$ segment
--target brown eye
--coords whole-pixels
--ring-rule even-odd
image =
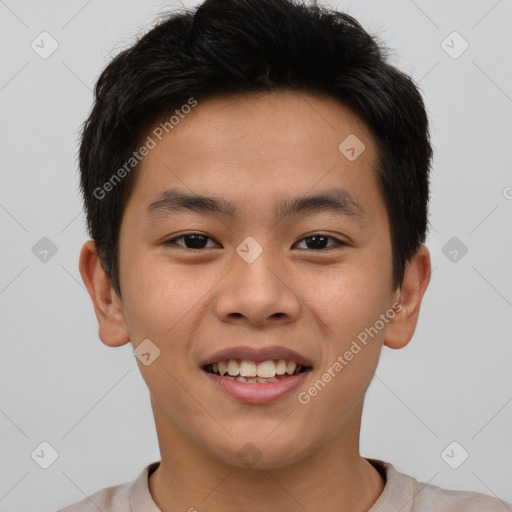
[[[304,238],[299,242],[306,241],[307,249],[320,250],[325,250],[334,247],[342,245],[346,245],[341,241],[331,236],[320,234],[322,233],[317,233]],[[334,240],[336,243],[330,246],[326,246],[328,239]]]
[[[165,246],[179,245],[185,249],[194,250],[201,250],[214,247],[213,245],[208,246],[208,241],[213,241],[212,238],[200,233],[188,233],[175,237],[164,242]],[[300,249],[309,249],[317,251],[326,250],[336,247],[348,245],[334,237],[319,233],[316,233],[300,240],[298,243],[303,243],[304,240],[307,247],[303,247]],[[328,245],[329,240],[334,241],[334,244]],[[177,242],[181,240],[184,242]]]
[[[175,237],[164,242],[165,245],[178,245],[182,246],[186,249],[199,250],[209,248],[211,248],[206,246],[208,240],[214,240],[207,236],[200,233],[188,233],[190,234],[185,234]],[[184,244],[180,243],[177,243],[177,241],[182,239],[184,240]]]

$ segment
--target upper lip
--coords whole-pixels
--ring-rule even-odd
[[[211,364],[232,359],[235,360],[245,360],[259,362],[270,360],[277,360],[282,359],[295,362],[304,366],[313,366],[309,359],[293,350],[282,346],[272,346],[260,348],[256,348],[249,346],[238,346],[236,347],[230,347],[219,351],[204,359],[200,366],[202,367]]]

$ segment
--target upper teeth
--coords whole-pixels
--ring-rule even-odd
[[[226,361],[220,361],[211,365],[214,372],[219,372],[221,376],[227,374],[231,376],[254,377],[271,378],[277,375],[283,375],[286,373],[291,375],[297,370],[297,364],[293,361],[288,361],[283,359],[277,360],[268,360],[257,363],[253,361],[245,360],[235,360],[231,359]]]

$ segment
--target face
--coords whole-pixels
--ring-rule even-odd
[[[123,217],[120,235],[120,281],[124,317],[134,349],[147,338],[161,353],[148,365],[137,362],[150,391],[158,432],[192,445],[217,460],[243,468],[245,454],[261,457],[258,468],[278,468],[301,460],[344,435],[359,436],[356,414],[375,370],[396,296],[392,292],[392,256],[388,217],[376,177],[377,154],[371,134],[350,110],[332,98],[281,92],[202,101],[144,157]],[[239,365],[228,360],[241,361],[243,375],[272,375],[287,366],[290,372],[257,383],[209,373],[227,364],[234,375]],[[188,201],[178,194],[206,196],[211,201]],[[303,363],[302,371],[294,376],[293,363]],[[297,201],[310,196],[320,196],[324,199]]]

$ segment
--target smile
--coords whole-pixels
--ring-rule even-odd
[[[242,360],[230,359],[206,365],[204,368],[207,372],[241,382],[248,383],[267,383],[278,382],[291,376],[307,371],[308,367],[299,364],[294,361],[282,359],[276,360],[267,360],[259,362],[248,360]]]

